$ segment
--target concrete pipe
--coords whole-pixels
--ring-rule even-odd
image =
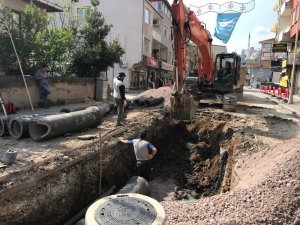
[[[133,103],[134,105],[139,106],[140,106],[144,105],[144,102],[145,100],[153,98],[152,96],[146,97],[145,95],[144,97],[140,97],[140,98],[134,100]]]
[[[103,122],[103,117],[100,112],[98,107],[93,106],[81,111],[67,113],[65,114],[47,116],[47,117],[40,118],[31,122],[29,126],[29,133],[32,138],[36,141],[40,141],[60,136],[64,134],[81,130],[85,128],[97,127],[99,125]]]
[[[164,101],[164,98],[162,97],[158,97],[160,98],[156,98],[148,99],[144,101],[144,105],[147,107],[154,106],[160,104]]]
[[[18,139],[22,138],[27,137],[29,136],[28,127],[32,120],[37,118],[41,115],[36,114],[34,115],[24,115],[12,118],[10,120],[8,124],[8,129],[9,133],[14,139]]]
[[[2,116],[4,117],[0,117],[0,137],[1,137],[5,136],[9,134],[8,127],[9,121],[10,121],[12,117]]]
[[[100,105],[96,105],[99,109],[102,115],[105,116],[106,116],[113,110],[114,104],[110,103],[104,103]]]
[[[150,190],[149,183],[143,177],[137,176],[133,176],[135,177],[130,178],[127,182],[125,186],[116,193],[117,194],[124,194],[133,193],[145,195],[149,196],[150,194]]]
[[[61,112],[68,113],[77,111],[84,110],[90,106],[80,106],[82,107],[68,108],[63,108],[59,111]]]

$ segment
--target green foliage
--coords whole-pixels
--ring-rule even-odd
[[[58,3],[65,9],[64,12],[53,14],[48,14],[36,7],[32,1],[26,5],[25,11],[21,13],[19,18],[12,11],[5,9],[0,12],[4,16],[0,18],[0,68],[14,70],[17,75],[21,73],[10,37],[8,30],[9,28],[24,74],[29,74],[33,75],[42,64],[46,63],[51,66],[51,70],[59,73],[65,76],[99,76],[101,71],[106,71],[108,67],[113,67],[115,63],[120,63],[120,58],[124,53],[124,49],[122,49],[117,38],[110,43],[105,40],[112,26],[107,24],[101,14],[95,6],[99,5],[99,0],[90,0],[94,8],[86,13],[85,21],[78,21],[76,4],[70,0],[54,0],[54,3]]]
[[[86,24],[80,31],[81,43],[77,47],[75,51],[71,61],[69,70],[69,74],[76,74],[77,76],[81,76],[98,77],[101,71],[106,71],[109,67],[113,67],[115,63],[119,63],[121,57],[125,52],[123,48],[121,47],[118,39],[114,39],[110,44],[105,39],[109,33],[109,32],[113,25],[106,24],[105,20],[100,12],[95,7],[86,14]]]

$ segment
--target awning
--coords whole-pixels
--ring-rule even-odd
[[[277,20],[272,26],[271,25],[270,32],[272,32],[277,33],[279,28],[279,24]]]
[[[278,8],[280,3],[280,0],[277,0],[273,6],[273,11],[277,11]]]
[[[57,5],[53,3],[49,2],[49,0],[33,0],[33,3],[38,7],[44,9],[48,12],[63,12],[63,8],[58,5]],[[29,3],[30,3],[30,0],[22,0]]]

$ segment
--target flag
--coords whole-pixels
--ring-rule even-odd
[[[225,44],[227,43],[231,36],[237,22],[240,17],[241,13],[225,13],[223,14],[218,14],[217,19],[217,24],[216,24],[214,36],[220,40]]]

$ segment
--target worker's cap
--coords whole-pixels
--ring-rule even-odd
[[[147,130],[144,129],[140,131],[140,137],[141,139],[145,139],[147,135]]]
[[[283,68],[282,73],[286,73],[286,69],[284,69]]]
[[[119,72],[119,77],[123,77],[122,76],[126,77],[126,74],[123,72]]]

